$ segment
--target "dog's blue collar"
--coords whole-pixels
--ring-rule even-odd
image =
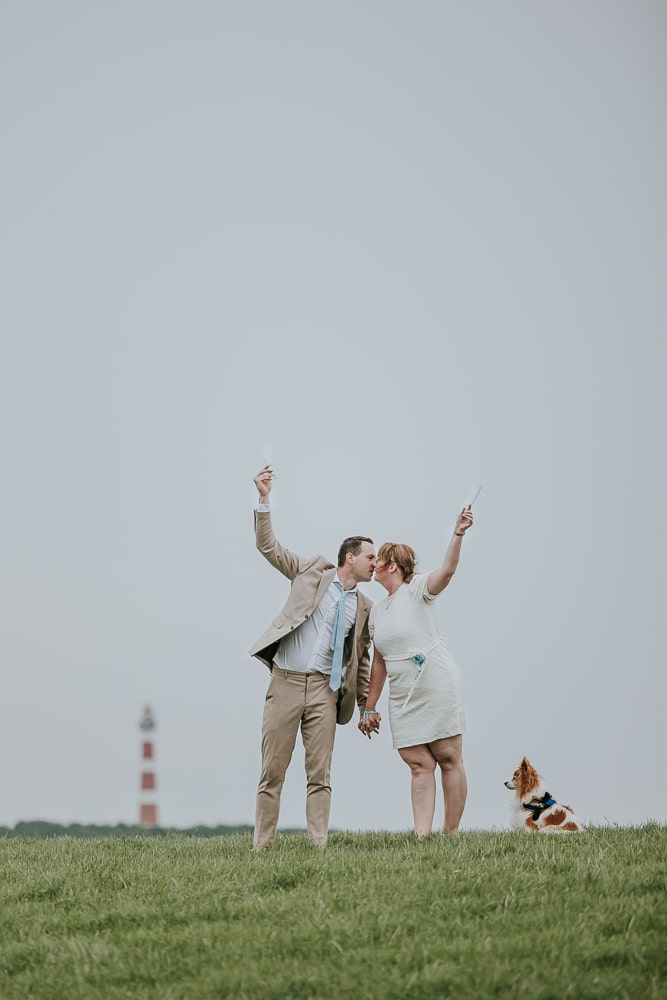
[[[556,801],[548,792],[539,799],[534,799],[529,803],[524,803],[522,808],[532,811],[533,815],[533,819],[535,819],[546,809],[551,806],[556,804]]]

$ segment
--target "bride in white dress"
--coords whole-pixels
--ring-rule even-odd
[[[374,652],[366,709],[358,728],[368,737],[379,731],[381,716],[375,705],[389,676],[389,721],[394,747],[411,769],[411,796],[416,836],[431,834],[436,800],[435,768],[440,768],[445,806],[443,833],[456,835],[466,801],[467,783],[462,758],[462,738],[465,728],[463,687],[461,674],[439,632],[435,599],[448,585],[458,565],[463,537],[474,521],[469,505],[461,510],[441,567],[427,574],[415,573],[415,552],[409,545],[385,542],[378,550],[374,579],[388,591],[388,596],[374,605],[370,613],[369,626]]]

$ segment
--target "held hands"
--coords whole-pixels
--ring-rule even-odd
[[[473,525],[473,517],[470,503],[467,506],[462,509],[456,520],[455,533],[460,535]]]
[[[367,710],[362,712],[358,726],[361,733],[371,739],[373,733],[379,734],[380,730],[381,716],[380,712]]]
[[[272,466],[267,464],[253,479],[259,494],[264,500],[268,499],[271,490],[273,475],[273,471]]]

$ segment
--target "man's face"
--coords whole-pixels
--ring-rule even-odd
[[[372,579],[376,562],[376,556],[374,546],[368,542],[362,542],[360,551],[358,555],[348,554],[348,559],[352,561],[352,567],[355,578],[357,582],[368,582]]]

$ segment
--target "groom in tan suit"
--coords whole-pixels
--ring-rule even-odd
[[[362,716],[366,703],[370,671],[368,616],[373,603],[357,589],[357,584],[372,580],[376,559],[373,541],[359,535],[344,540],[339,550],[337,567],[320,555],[306,559],[286,550],[274,537],[269,504],[273,469],[266,465],[254,478],[259,497],[255,513],[256,546],[263,556],[291,582],[290,594],[282,610],[248,652],[268,666],[271,676],[265,702],[262,731],[262,764],[257,796],[253,849],[259,851],[273,843],[278,821],[281,791],[300,728],[304,746],[307,783],[306,814],[309,839],[322,847],[327,842],[331,795],[330,772],[336,726],[352,719],[355,700]]]

